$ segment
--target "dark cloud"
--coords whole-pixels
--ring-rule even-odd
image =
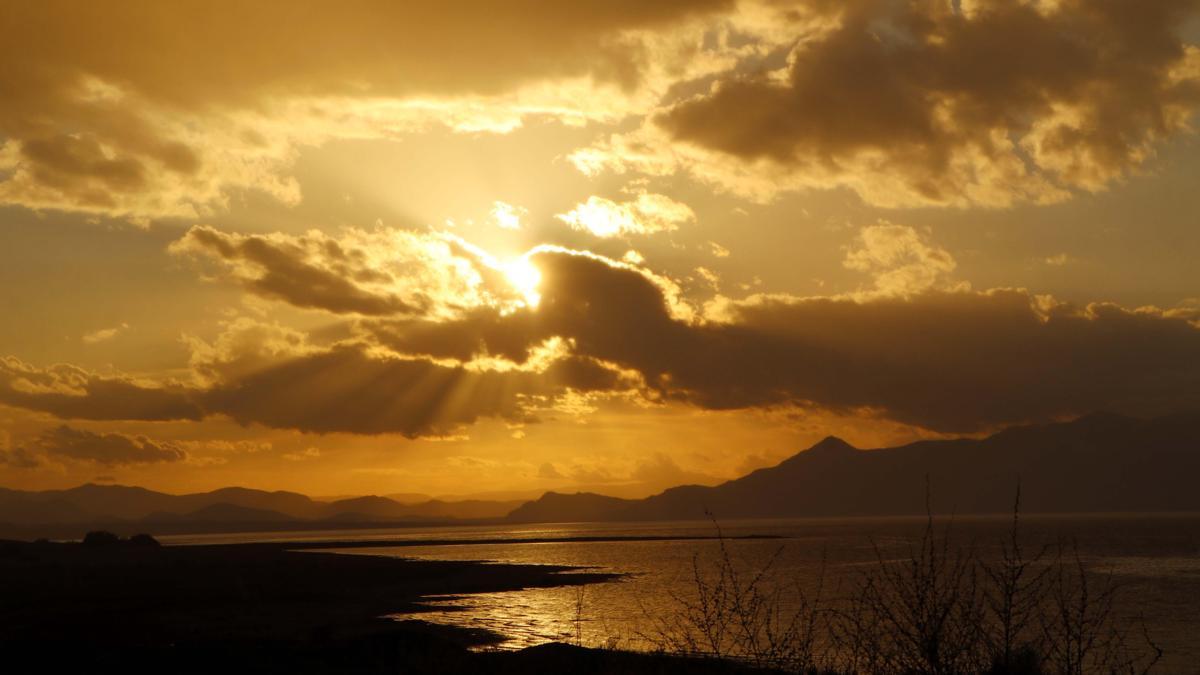
[[[31,139],[21,146],[21,156],[33,164],[35,177],[44,184],[59,189],[75,188],[89,179],[95,179],[104,189],[91,198],[103,203],[107,198],[106,191],[127,191],[141,188],[145,181],[143,164],[133,159],[114,159],[107,157],[95,139],[61,135],[56,137]]]
[[[40,454],[35,452],[24,446],[17,446],[15,447],[0,447],[0,466],[6,466],[18,469],[33,469],[42,467],[45,463]]]
[[[203,412],[195,405],[188,390],[180,388],[162,388],[145,386],[126,378],[103,377],[69,365],[58,365],[45,369],[36,368],[11,357],[0,358],[0,404],[14,406],[47,413],[62,418],[98,420],[199,420]]]
[[[103,378],[66,365],[40,370],[10,358],[0,362],[0,403],[81,419],[196,419],[221,413],[241,423],[314,432],[396,433],[411,437],[451,434],[483,417],[522,422],[572,393],[640,392],[649,399],[679,401],[711,410],[795,406],[837,411],[871,411],[884,418],[941,432],[964,432],[1103,409],[1147,415],[1200,406],[1200,330],[1192,313],[1126,308],[1100,303],[1078,308],[1014,288],[980,292],[918,285],[916,292],[804,298],[764,296],[712,304],[704,319],[683,320],[661,283],[638,270],[586,254],[541,249],[529,259],[541,272],[539,305],[508,310],[478,309],[444,321],[362,319],[358,341],[323,349],[305,345],[266,349],[242,345],[258,356],[230,368],[210,368],[207,389],[150,388],[122,378]],[[279,340],[274,332],[250,332],[243,339]]]
[[[1200,54],[1184,43],[1177,30],[1198,6],[1194,0],[1064,0],[1054,3],[995,0],[912,2],[857,0],[844,3],[798,3],[839,17],[835,28],[798,42],[785,76],[730,74],[709,93],[680,103],[658,115],[655,122],[675,140],[696,145],[748,163],[766,162],[802,185],[848,184],[874,203],[1005,203],[1059,198],[1062,187],[1098,189],[1150,155],[1154,142],[1185,128],[1200,98],[1200,78],[1195,71]]]
[[[180,240],[174,243],[171,250],[201,252],[220,259],[236,270],[234,274],[249,291],[267,297],[282,300],[299,307],[322,309],[337,313],[357,313],[367,315],[387,315],[406,314],[417,310],[396,295],[379,290],[372,291],[358,284],[385,283],[392,280],[388,274],[364,267],[360,251],[344,249],[337,241],[325,238],[315,242],[308,238],[290,239],[251,235],[245,236],[228,234],[206,226],[195,226]],[[313,247],[320,249],[317,255],[311,255]]]
[[[361,345],[343,345],[327,350],[312,350],[298,356],[283,356],[254,370],[236,372],[209,387],[171,390],[147,388],[119,379],[104,379],[68,365],[39,370],[9,357],[0,362],[0,404],[46,412],[63,419],[116,420],[196,420],[223,414],[241,423],[319,433],[340,432],[363,434],[398,433],[409,437],[446,435],[487,416],[518,422],[533,422],[535,410],[554,407],[555,401],[569,390],[586,393],[627,390],[631,384],[610,368],[587,357],[562,356],[541,370],[478,370],[440,364],[424,359],[404,359],[374,354]],[[24,455],[9,453],[8,463],[17,463]]]
[[[585,256],[543,252],[532,259],[543,273],[539,308],[441,325],[438,334],[457,335],[443,355],[461,357],[466,345],[478,344],[480,352],[521,356],[521,341],[528,347],[554,335],[569,340],[574,354],[637,371],[658,395],[715,410],[795,404],[843,410],[869,408],[888,418],[940,431],[973,431],[997,425],[1105,409],[1152,413],[1200,404],[1200,329],[1185,319],[1154,310],[1132,311],[1104,303],[1078,308],[1035,297],[1020,289],[979,292],[927,290],[916,295],[826,298],[766,299],[728,304],[726,322],[688,323],[671,317],[663,292],[643,275]],[[385,340],[408,345],[392,323],[383,331]],[[426,350],[436,353],[437,340],[425,340]]]
[[[422,319],[373,321],[366,324],[376,340],[396,352],[467,361],[479,355],[499,356],[517,362],[524,362],[529,358],[532,347],[550,336],[539,323],[537,314],[530,312],[506,314],[493,307],[481,307],[466,312],[462,318],[451,322]]]
[[[187,458],[187,453],[175,443],[152,440],[144,436],[134,436],[118,433],[97,433],[73,428],[63,425],[43,432],[29,444],[29,450],[54,458],[93,462],[101,465],[112,466],[182,461]]]
[[[831,299],[763,303],[736,311],[741,326],[775,345],[782,367],[765,380],[776,388],[822,405],[838,408],[868,406],[893,419],[939,431],[973,431],[991,426],[1108,409],[1147,414],[1200,406],[1200,328],[1154,311],[1132,311],[1104,303],[1081,308],[1064,305],[1039,306],[1043,301],[1022,290],[995,290],[981,293],[931,291],[908,299],[884,298],[865,302]],[[718,392],[701,396],[712,405],[739,404],[739,397]],[[815,355],[810,363],[796,367],[790,355],[799,352]],[[740,368],[736,358],[728,365]]]

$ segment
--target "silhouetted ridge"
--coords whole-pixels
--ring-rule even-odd
[[[716,486],[681,485],[642,500],[620,499],[592,493],[565,494],[552,492],[527,503],[484,501],[402,503],[388,497],[370,496],[319,502],[297,493],[236,487],[176,496],[132,486],[89,484],[70,489],[35,492],[0,488],[0,532],[30,539],[54,530],[56,538],[80,537],[89,529],[107,528],[123,534],[152,529],[155,534],[227,530],[240,527],[287,529],[413,522],[462,518],[506,517],[519,522],[707,519],[709,513],[719,518],[903,515],[923,513],[926,476],[934,487],[934,509],[958,514],[1008,512],[1018,475],[1022,482],[1023,506],[1028,512],[1200,511],[1200,496],[1195,477],[1200,475],[1200,412],[1183,412],[1147,421],[1102,411],[1059,423],[1012,427],[983,439],[929,440],[888,449],[860,450],[832,435],[776,465]]]
[[[342,526],[346,524],[430,521],[442,522],[449,519],[487,519],[503,517],[521,503],[516,501],[463,500],[459,501],[432,500],[406,504],[384,497],[372,496],[343,499],[328,503],[315,501],[304,494],[282,491],[266,491],[240,487],[228,487],[202,493],[175,495],[129,486],[89,483],[71,489],[28,491],[0,488],[0,536],[71,538],[82,536],[87,530],[101,527],[127,533],[139,531],[142,524],[152,524],[156,534],[225,530],[242,524],[273,529],[311,523],[311,527]]]
[[[850,453],[856,453],[860,451],[849,443],[838,437],[830,435],[820,441],[801,453],[804,456],[844,455]]]
[[[916,515],[924,513],[924,487],[927,477],[933,488],[934,510],[961,514],[1009,512],[1018,478],[1022,487],[1022,507],[1029,512],[1136,512],[1200,510],[1200,493],[1194,480],[1200,473],[1200,415],[1192,413],[1145,420],[1100,412],[1067,422],[1011,428],[984,439],[929,440],[888,449],[859,450],[832,435],[777,465],[713,487],[691,486],[671,489],[644,499],[603,501],[599,495],[555,495],[525,505],[512,514],[521,521],[685,520],[769,517]]]
[[[563,494],[551,491],[546,493],[537,500],[522,505],[509,514],[508,519],[519,522],[545,522],[549,520],[561,522],[600,520],[620,520],[625,516],[624,511],[636,501],[588,493]]]

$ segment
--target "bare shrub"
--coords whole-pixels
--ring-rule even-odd
[[[953,675],[976,673],[995,675],[1069,675],[1100,674],[1146,675],[1162,657],[1162,650],[1149,638],[1143,622],[1116,614],[1119,587],[1111,574],[1102,579],[1087,569],[1075,547],[1068,556],[1060,543],[1057,557],[1047,561],[1047,545],[1030,554],[1020,532],[1020,485],[1014,501],[1012,522],[995,559],[980,558],[974,546],[953,543],[951,523],[940,532],[935,527],[927,484],[925,526],[919,538],[909,544],[907,555],[891,560],[877,544],[872,568],[851,580],[850,592],[835,605],[824,597],[826,563],[823,559],[816,593],[806,594],[799,583],[785,583],[776,570],[783,547],[757,568],[737,562],[717,524],[717,557],[710,563],[692,557],[690,595],[671,595],[677,610],[669,616],[653,615],[654,635],[639,635],[663,652],[731,659],[755,666],[799,673],[831,672],[879,675]]]
[[[888,561],[876,545],[877,567],[861,576],[848,608],[840,612],[835,629],[836,642],[842,649],[841,669],[854,672],[889,673],[926,673],[934,675],[980,672],[984,661],[983,605],[973,548],[952,547],[949,528],[939,537],[927,502],[927,522],[920,540],[910,547],[907,559]]]
[[[584,642],[583,629],[583,625],[585,621],[585,592],[586,586],[582,585],[578,585],[574,589],[575,596],[574,601],[574,616],[572,621],[574,632],[574,644],[578,646],[583,646]]]
[[[1031,556],[1027,555],[1020,539],[1020,484],[1018,484],[1014,501],[1012,523],[1006,538],[1001,542],[999,560],[979,562],[986,583],[983,592],[985,615],[984,637],[989,654],[990,673],[1039,673],[1042,649],[1037,625],[1051,568],[1043,563],[1047,548],[1043,547]]]
[[[703,565],[698,554],[692,558],[692,596],[671,595],[678,610],[670,617],[654,617],[655,634],[641,636],[662,651],[687,655],[731,659],[754,666],[799,673],[820,671],[821,652],[817,641],[826,631],[825,610],[822,604],[824,565],[823,561],[815,592],[809,594],[798,584],[781,584],[775,572],[775,565],[783,550],[781,546],[763,565],[753,568],[738,564],[718,526],[717,557],[711,568]]]
[[[1125,673],[1140,675],[1149,672],[1162,657],[1163,652],[1150,638],[1141,620],[1123,623],[1114,611],[1119,588],[1110,574],[1098,582],[1093,580],[1073,543],[1070,557],[1066,556],[1061,545],[1054,565],[1050,572],[1047,599],[1040,618],[1043,641],[1043,655],[1048,671],[1062,675],[1082,675],[1086,673]]]

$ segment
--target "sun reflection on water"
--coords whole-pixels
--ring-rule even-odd
[[[555,536],[706,533],[701,524],[691,528],[679,525],[559,526],[462,533],[471,543],[347,549],[346,553],[438,560],[483,561],[516,564],[545,564],[627,575],[613,581],[585,586],[579,599],[576,587],[539,588],[462,597],[428,597],[429,610],[393,617],[490,631],[504,640],[487,648],[514,650],[555,641],[634,649],[654,649],[656,629],[679,614],[677,599],[694,591],[691,572],[694,557],[707,570],[717,553],[717,542],[700,540],[580,541],[521,542],[504,536],[536,539]],[[1046,542],[1063,530],[1076,534],[1080,558],[1098,574],[1113,575],[1128,586],[1120,612],[1146,617],[1148,628],[1167,651],[1159,672],[1193,672],[1200,650],[1194,637],[1200,624],[1200,520],[1195,516],[1171,519],[1096,518],[1034,515],[1027,519],[1030,535]],[[901,559],[909,549],[909,538],[921,529],[919,520],[853,520],[734,523],[722,527],[726,535],[769,533],[782,538],[726,541],[734,558],[753,570],[784,548],[773,569],[780,578],[811,590],[823,574],[831,603],[842,602],[847,581],[883,559]],[[1004,528],[1004,519],[962,517],[955,522],[963,541],[991,541]],[[980,556],[996,553],[983,545]]]
[[[401,620],[415,619],[457,627],[488,630],[504,638],[502,642],[475,648],[482,649],[516,650],[552,642],[570,642],[593,646],[610,642],[618,633],[615,626],[608,626],[603,619],[590,615],[587,606],[589,595],[599,592],[595,586],[570,586],[564,587],[530,589],[466,596],[433,596],[428,599],[429,611],[393,615],[389,617]]]

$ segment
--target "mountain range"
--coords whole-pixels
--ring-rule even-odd
[[[925,513],[926,481],[935,512],[965,514],[1003,513],[1011,510],[1019,482],[1023,511],[1048,513],[1200,511],[1200,414],[1183,414],[1146,420],[1098,412],[1069,422],[1010,428],[983,439],[926,440],[888,449],[860,450],[832,436],[774,466],[713,487],[683,485],[637,501],[595,495],[549,493],[516,509],[508,519],[520,522],[564,521],[681,520],[715,518],[912,515]]]
[[[1019,481],[1025,512],[1133,512],[1200,511],[1200,414],[1182,414],[1148,420],[1098,412],[1069,422],[1010,428],[983,439],[928,440],[891,448],[862,450],[832,436],[778,464],[716,486],[683,485],[643,499],[624,499],[590,493],[546,493],[534,501],[437,500],[406,503],[390,497],[368,496],[319,501],[299,493],[231,487],[203,493],[173,495],[137,487],[89,484],[66,490],[26,491],[0,488],[0,536],[71,536],[90,527],[157,533],[219,531],[323,529],[461,521],[536,522],[722,519],[736,518],[901,515],[924,513],[927,481],[936,512],[999,513],[1009,511]]]
[[[182,532],[227,531],[248,526],[261,530],[284,529],[315,529],[456,520],[499,519],[519,505],[521,501],[447,500],[432,499],[414,503],[405,503],[388,497],[368,496],[319,501],[299,493],[232,487],[201,493],[174,495],[131,486],[90,484],[63,490],[28,491],[0,488],[0,536],[16,536],[45,533],[55,536],[101,526],[120,531]]]

